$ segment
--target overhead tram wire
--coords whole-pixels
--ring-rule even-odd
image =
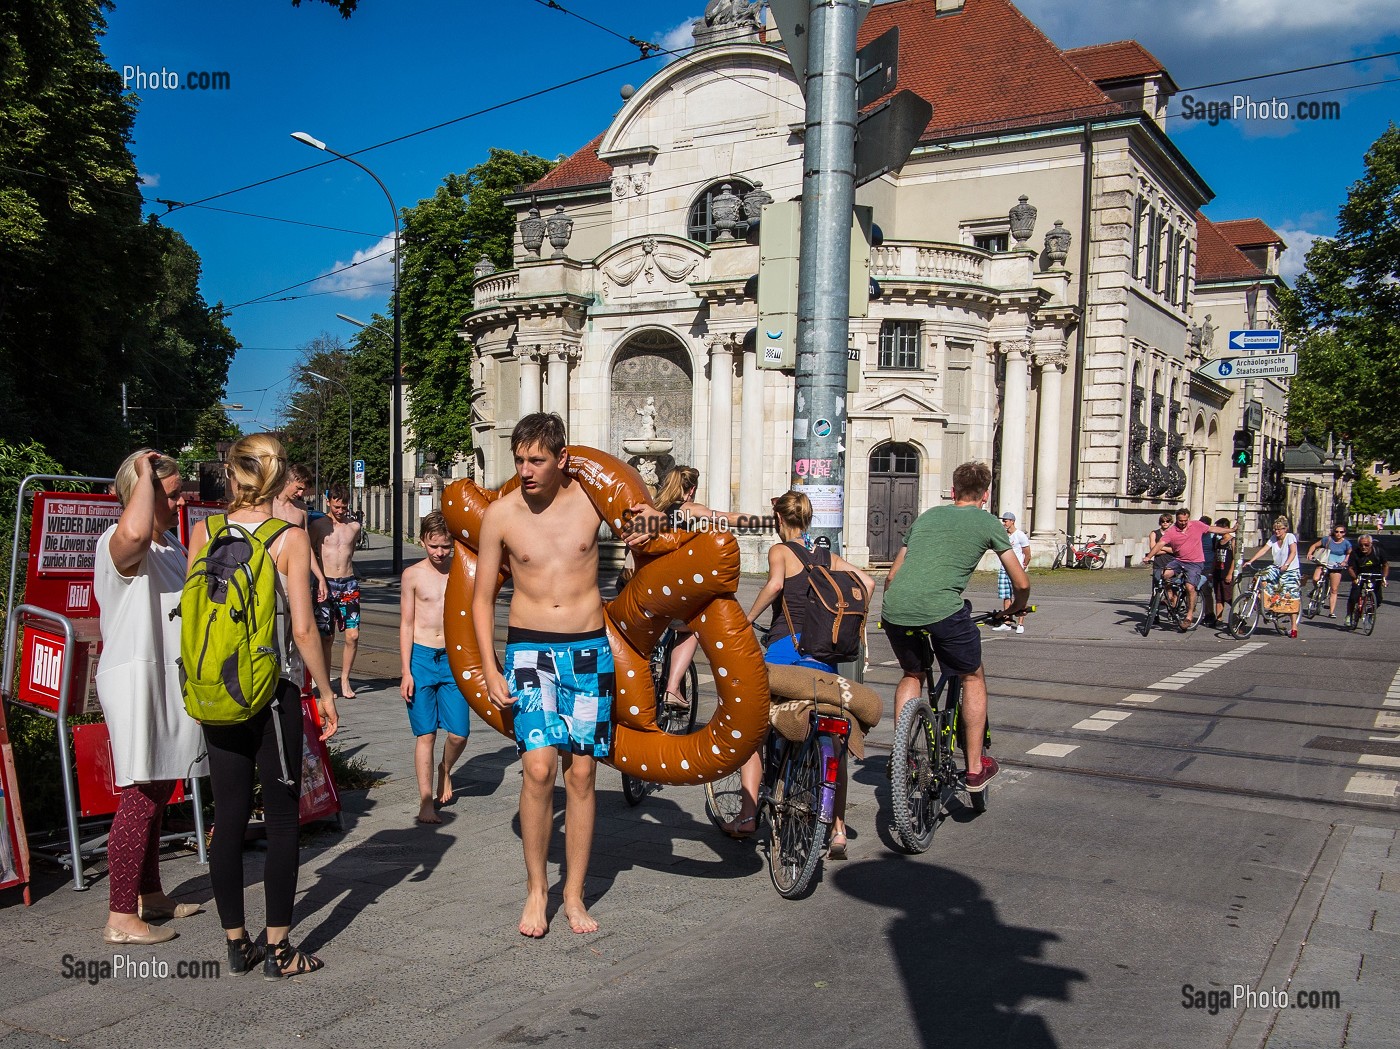
[[[1179,88],[1180,93],[1249,82],[1292,74],[1342,66],[1391,57],[1400,56],[1399,50],[1367,56],[1318,64],[1211,83]]]
[[[375,254],[330,271],[286,287],[278,289],[225,308],[225,312],[229,312],[234,309],[257,302],[306,285],[365,264],[376,259],[392,254],[393,248]]]
[[[1343,92],[1396,83],[1400,83],[1400,76],[1353,85],[1345,85],[1337,87],[1273,97],[1270,101],[1287,101]],[[1180,112],[1168,113],[1167,117],[1180,117],[1184,115],[1184,111]]]

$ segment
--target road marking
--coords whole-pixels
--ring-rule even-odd
[[[1088,718],[1076,723],[1072,728],[1089,731],[1106,731],[1116,726],[1118,721],[1101,720],[1093,718]]]
[[[1126,696],[1118,702],[1123,703],[1154,703],[1159,697],[1158,695],[1149,693],[1134,693]]]
[[[1345,788],[1345,792],[1392,798],[1396,796],[1397,782],[1390,777],[1375,773],[1365,772],[1359,772],[1352,777]]]
[[[1400,729],[1400,715],[1393,714],[1383,710],[1377,713],[1377,715],[1374,727],[1378,729],[1386,729],[1395,730]]]
[[[1095,712],[1090,718],[1108,720],[1121,722],[1131,715],[1131,711],[1118,711],[1106,709]]]
[[[1061,758],[1078,749],[1078,745],[1073,745],[1049,743],[1043,743],[1031,749],[1026,754],[1031,755]]]
[[[1396,757],[1388,755],[1362,754],[1358,758],[1358,764],[1383,767],[1400,768],[1400,757]]]
[[[1234,660],[1266,646],[1268,642],[1250,642],[1231,652],[1212,657],[1167,677],[1161,681],[1146,687],[1158,690],[1176,690],[1192,682],[1197,678]]]

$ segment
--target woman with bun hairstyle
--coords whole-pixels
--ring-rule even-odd
[[[173,533],[184,498],[178,464],[170,457],[145,447],[129,455],[117,470],[114,487],[123,511],[118,520],[97,540],[93,588],[99,607],[103,647],[96,676],[98,696],[108,728],[120,801],[108,837],[110,913],[102,939],[110,944],[151,945],[175,938],[172,927],[147,925],[148,920],[189,917],[202,911],[195,903],[175,903],[162,892],[158,853],[163,815],[178,781],[205,774],[199,726],[184,712],[177,665],[180,649],[180,623],[168,615],[178,605],[185,577],[186,551]]]
[[[305,580],[310,577],[312,553],[306,531],[288,527],[270,543],[268,552],[277,567],[277,634],[282,672],[275,700],[248,720],[234,725],[204,725],[215,809],[215,826],[210,851],[210,877],[221,924],[226,933],[229,969],[243,974],[262,961],[265,979],[273,980],[312,972],[323,967],[321,960],[292,946],[288,939],[297,884],[302,725],[300,692],[305,666],[318,688],[323,741],[338,730],[337,710]],[[229,497],[227,521],[250,534],[273,516],[273,500],[285,486],[287,466],[283,445],[267,434],[242,437],[229,450],[226,463]],[[261,783],[267,842],[264,878],[266,909],[266,947],[253,943],[245,929],[242,849],[252,807],[255,771]],[[203,520],[192,529],[189,559],[191,569],[204,549],[209,535]],[[279,718],[293,787],[284,785],[274,718]]]

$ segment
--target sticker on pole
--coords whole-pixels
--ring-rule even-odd
[[[832,431],[832,427],[830,421],[823,418],[819,418],[813,423],[812,430],[813,435],[817,437],[828,437]]]

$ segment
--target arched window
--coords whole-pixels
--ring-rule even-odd
[[[710,184],[694,201],[689,209],[687,229],[687,235],[690,239],[706,244],[712,243],[719,236],[719,230],[715,227],[712,209],[713,200],[722,194],[724,186],[728,185],[731,193],[740,198],[755,188],[749,181],[729,176]],[[742,237],[748,228],[741,211],[739,226],[734,230],[735,236]]]

